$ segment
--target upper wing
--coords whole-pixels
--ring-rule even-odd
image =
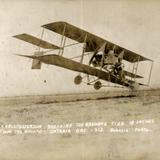
[[[59,49],[61,48],[55,45],[40,39],[28,34],[24,33],[25,34],[19,34],[21,35],[12,36],[14,37],[21,40],[25,41],[32,44],[36,45],[45,49]]]
[[[142,56],[124,48],[117,45],[108,41],[93,34],[79,28],[68,23],[64,22],[53,22],[55,23],[51,23],[41,26],[43,27],[60,34],[72,39],[81,43],[85,42],[86,44],[86,52],[92,52],[98,49],[105,43],[107,44],[108,48],[113,47],[111,48],[116,47],[116,50],[120,52],[123,51],[124,51],[124,54],[123,59],[127,60],[128,61],[133,63],[136,62],[140,61],[149,60],[149,59]]]

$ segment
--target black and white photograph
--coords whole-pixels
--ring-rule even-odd
[[[0,0],[0,105],[0,159],[5,160],[66,160],[64,159],[77,160],[159,160],[160,154],[160,76],[159,72],[160,68],[160,1],[156,0],[40,0]]]

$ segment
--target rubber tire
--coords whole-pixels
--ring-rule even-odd
[[[82,77],[79,75],[74,78],[74,82],[77,86],[78,85],[82,82]]]
[[[100,81],[96,81],[98,82],[95,82],[94,87],[94,89],[98,90],[102,87],[102,83]]]

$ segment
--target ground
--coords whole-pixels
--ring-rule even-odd
[[[49,124],[74,124],[78,123],[85,124],[91,122],[106,122],[108,126],[102,126],[103,131],[95,132],[95,127],[91,127],[94,131],[89,130],[85,133],[75,133],[75,127],[73,127],[74,132],[64,134],[60,133],[54,134],[40,134],[36,133],[32,134],[19,134],[15,133],[7,134],[0,134],[0,159],[5,160],[26,160],[30,159],[47,160],[62,160],[66,159],[76,160],[74,159],[83,160],[154,160],[159,160],[160,136],[160,99],[157,95],[155,96],[127,97],[110,98],[88,99],[87,100],[80,98],[79,100],[71,101],[53,101],[55,102],[41,100],[39,99],[35,102],[27,100],[25,103],[19,100],[20,98],[15,99],[11,101],[7,100],[9,102],[0,104],[0,122],[1,126],[11,124],[35,124],[45,126]],[[124,129],[117,132],[111,132],[111,128],[118,129]],[[138,124],[132,125],[129,123],[133,121]],[[64,95],[60,97],[65,99],[66,95]],[[125,124],[122,126],[116,126],[123,123]],[[71,95],[72,99],[76,96]],[[128,128],[129,132],[125,132]]]

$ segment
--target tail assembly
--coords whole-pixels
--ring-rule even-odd
[[[33,59],[32,61],[32,65],[31,69],[41,69],[41,64],[42,64],[40,60],[36,59]],[[35,52],[34,55],[37,56],[42,56],[43,54],[43,52]]]

